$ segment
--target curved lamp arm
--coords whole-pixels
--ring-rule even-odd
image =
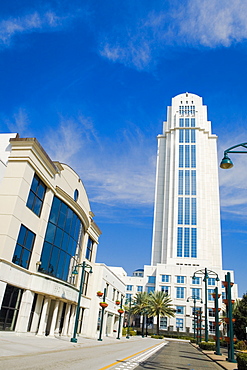
[[[229,169],[233,167],[233,163],[230,158],[229,159],[228,153],[246,153],[247,155],[247,151],[241,150],[235,150],[233,149],[241,147],[247,149],[247,142],[239,144],[238,144],[229,148],[224,151],[224,156],[220,164],[220,167],[223,169]]]

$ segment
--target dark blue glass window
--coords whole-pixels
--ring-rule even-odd
[[[184,130],[182,129],[180,130],[179,131],[179,143],[183,143],[184,141]]]
[[[58,198],[54,197],[51,209],[41,256],[41,265],[38,267],[40,272],[54,276],[62,280],[70,282],[72,281],[72,276],[71,274],[81,255],[81,239],[83,232],[83,227],[81,222],[77,215],[62,201]]]
[[[181,118],[179,120],[179,127],[184,127],[184,120],[185,119]]]
[[[196,198],[192,198],[191,201],[191,223],[192,225],[196,225],[197,223],[197,219],[196,204]]]
[[[190,195],[190,172],[189,170],[185,170],[185,195]]]
[[[194,168],[196,167],[196,147],[195,145],[191,145],[191,167]]]
[[[195,127],[195,118],[191,118],[191,127]]]
[[[190,147],[189,145],[185,145],[185,166],[186,168],[190,167]]]
[[[182,257],[182,251],[183,235],[183,229],[182,227],[178,227],[177,242],[177,257]]]
[[[179,197],[178,200],[178,224],[183,224],[183,198]]]
[[[77,201],[79,196],[79,192],[78,189],[75,189],[74,194],[74,200]]]
[[[179,167],[181,168],[183,167],[184,157],[184,147],[183,145],[179,145]]]
[[[21,225],[18,238],[17,241],[16,246],[12,260],[12,262],[27,269],[28,269],[32,251],[35,238],[35,234],[24,226],[25,225]]]
[[[197,230],[196,228],[192,228],[191,231],[191,257],[196,258],[197,258]],[[198,284],[200,283],[198,282],[197,282]]]
[[[188,228],[184,228],[184,257],[190,257],[190,229]]]
[[[191,170],[191,193],[192,195],[196,195],[196,170]]]
[[[190,130],[188,129],[189,130],[185,130],[185,143],[190,143]]]
[[[90,262],[92,258],[93,246],[93,241],[90,237],[88,240],[86,252],[85,258],[89,260]]]
[[[43,203],[46,190],[46,187],[36,174],[35,174],[33,179],[28,198],[26,206],[31,209],[36,215],[40,216],[41,211]]]
[[[190,225],[190,198],[185,198],[185,209],[184,214],[185,212],[184,223],[186,225]]]
[[[156,277],[154,276],[148,276],[148,283],[155,284],[156,280]]]
[[[183,195],[183,170],[179,170],[179,178],[178,182],[179,180],[178,185],[178,193],[179,195]]]
[[[196,141],[196,137],[195,133],[196,135],[195,129],[192,129],[191,132],[191,143],[195,143]]]

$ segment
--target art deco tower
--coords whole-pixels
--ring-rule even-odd
[[[217,151],[216,145],[218,137],[211,132],[211,123],[207,118],[207,107],[203,105],[202,98],[194,94],[184,93],[172,98],[172,105],[168,107],[167,122],[164,122],[163,133],[158,136],[158,147],[155,204],[152,250],[152,260],[151,265],[155,266],[159,264],[174,265],[187,264],[191,266],[206,266],[216,269],[222,270],[221,241],[219,194],[218,174]]]

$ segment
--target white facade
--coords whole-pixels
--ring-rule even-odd
[[[202,307],[205,314],[205,270],[206,268],[208,273],[207,286],[208,315],[209,333],[214,334],[212,310],[214,303],[211,294],[217,285],[224,298],[225,290],[217,279],[224,282],[227,271],[222,270],[222,256],[218,173],[217,150],[217,136],[211,133],[211,123],[207,118],[207,107],[203,105],[202,98],[194,94],[184,93],[173,98],[172,103],[167,112],[167,120],[163,125],[163,133],[158,136],[158,147],[156,181],[152,249],[152,258],[150,266],[144,266],[144,276],[142,280],[146,291],[162,290],[168,293],[176,310],[176,317],[162,320],[161,328],[173,331],[193,332],[193,311],[194,303],[192,297],[198,297],[196,307]],[[135,277],[125,277],[126,286],[132,284],[133,298],[137,290],[135,283]],[[233,285],[232,294],[233,300],[238,297],[237,286]],[[231,281],[234,282],[234,274],[231,270]],[[198,279],[191,280],[195,272]],[[132,291],[126,290],[126,294],[130,295]],[[222,308],[222,295],[219,303]]]
[[[119,295],[124,295],[125,285],[106,267],[95,263],[99,236],[101,232],[95,223],[86,191],[80,178],[68,165],[52,161],[35,138],[20,138],[15,134],[0,134],[0,280],[0,330],[15,331],[21,333],[29,332],[40,335],[59,335],[72,336],[75,322],[75,316],[82,271],[81,265],[84,260],[94,273],[89,274],[89,268],[86,269],[80,304],[80,313],[77,333],[97,338],[98,333],[97,329],[99,304],[96,292],[106,284],[112,289],[116,289]],[[104,313],[114,312],[114,324],[108,330],[108,335],[114,335],[114,330],[119,317],[117,310],[114,311],[113,303],[108,296],[109,306]],[[76,267],[78,272],[77,277],[72,273]],[[105,329],[103,336],[107,335]]]

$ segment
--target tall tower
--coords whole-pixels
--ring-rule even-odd
[[[203,105],[202,98],[194,94],[184,93],[173,98],[172,103],[167,112],[167,122],[164,122],[163,134],[158,135],[158,148],[155,201],[151,266],[162,264],[170,265],[187,264],[193,266],[206,266],[222,270],[221,239],[219,193],[217,151],[216,145],[218,137],[211,132],[211,122],[207,120],[207,107]]]

